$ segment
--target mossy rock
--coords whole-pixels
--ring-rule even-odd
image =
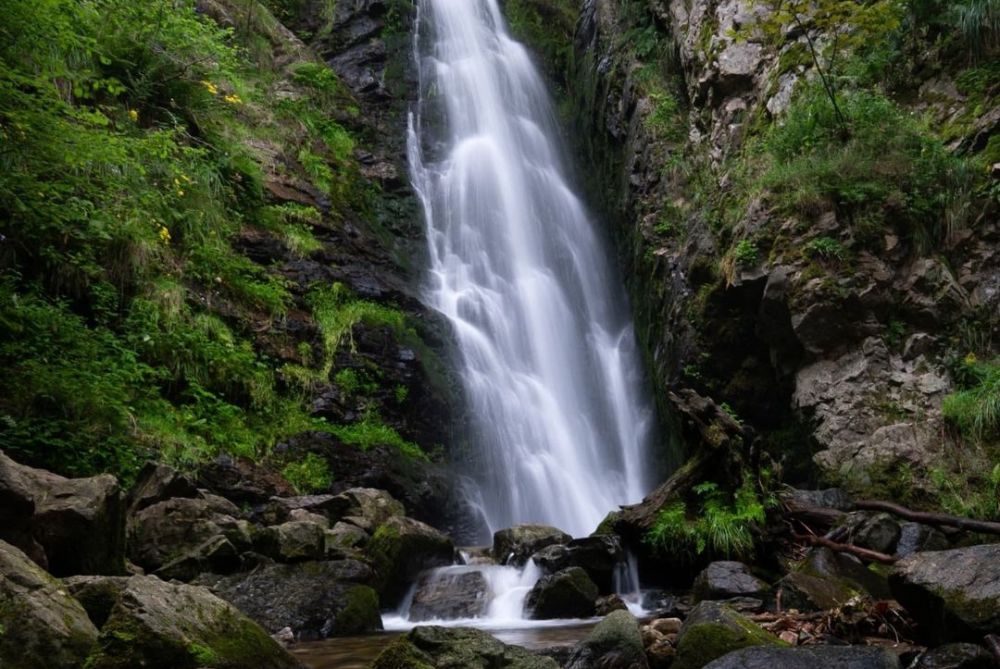
[[[486,632],[467,628],[447,628],[435,626],[414,628],[409,634],[393,642],[372,664],[373,669],[558,669],[558,664],[551,658],[537,655],[523,648],[504,644]]]
[[[575,649],[566,669],[587,669],[594,667],[645,669],[648,665],[637,620],[632,614],[624,610],[619,610],[611,613],[601,621]]]
[[[213,595],[205,588],[165,582],[150,576],[134,576],[127,580],[99,636],[97,649],[87,661],[87,669],[195,669],[201,667],[208,669],[298,669],[300,664],[259,626],[230,605]]]
[[[398,603],[422,571],[452,564],[454,560],[454,545],[451,539],[439,531],[419,521],[404,517],[393,517],[376,529],[367,548],[367,553],[375,572],[375,586],[387,607]]]
[[[676,659],[672,669],[700,669],[710,662],[735,650],[755,646],[786,646],[781,641],[747,618],[727,607],[714,602],[706,601],[700,603],[691,611],[678,636]]]
[[[584,618],[595,615],[595,603],[599,594],[599,590],[585,570],[579,567],[571,567],[540,578],[528,595],[526,605],[535,619]]]

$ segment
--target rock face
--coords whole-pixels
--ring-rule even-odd
[[[119,593],[99,636],[99,647],[86,666],[93,669],[133,669],[138,666],[150,669],[299,669],[300,665],[261,628],[230,605],[210,593],[207,589],[188,585],[167,583],[151,576],[133,576],[121,582]]]
[[[18,546],[57,577],[78,574],[124,574],[124,502],[116,479],[109,475],[78,479],[68,479],[49,472],[20,465],[0,452],[0,501],[4,509],[0,513],[0,537]]]
[[[205,580],[216,594],[236,607],[272,634],[289,627],[297,639],[311,640],[371,632],[382,629],[378,598],[374,590],[366,584],[371,578],[371,570],[362,563],[354,561],[336,561],[267,565],[246,574],[239,574],[216,580],[209,578]]]
[[[681,629],[676,642],[677,654],[673,665],[673,669],[700,669],[710,662],[735,650],[755,646],[778,646],[783,644],[753,622],[724,605],[706,601],[700,603],[690,612]]]
[[[979,641],[984,634],[1000,631],[1000,543],[943,551],[916,553],[900,560],[890,576],[889,583],[893,594],[914,616],[927,636],[938,643],[950,641]]]
[[[583,568],[598,587],[602,593],[610,593],[613,588],[615,569],[623,562],[624,557],[619,538],[614,535],[597,535],[579,539],[575,539],[565,544],[554,544],[546,547],[532,555],[531,559],[547,572],[553,573],[572,566]]]
[[[744,596],[753,596],[760,595],[767,591],[769,587],[765,582],[751,574],[749,569],[744,563],[729,561],[719,561],[712,563],[702,571],[696,579],[693,588],[696,599],[701,600],[716,600]]]
[[[375,587],[379,591],[384,606],[393,606],[401,600],[410,586],[423,571],[452,564],[455,550],[451,539],[439,531],[417,520],[403,517],[393,517],[376,529],[367,548],[375,574]]]
[[[60,583],[46,573],[17,548],[0,540],[0,665],[8,669],[79,669],[96,643],[98,631],[81,605],[67,593]]]
[[[603,669],[646,669],[648,665],[637,620],[628,611],[615,611],[602,620],[574,650],[565,669],[590,669],[597,666]]]
[[[457,571],[453,573],[425,573],[417,583],[408,618],[413,621],[424,621],[438,619],[450,619],[478,617],[486,612],[489,602],[489,586],[481,571]]]
[[[814,646],[813,647],[787,648],[755,647],[734,651],[705,665],[705,669],[899,669],[900,663],[896,656],[884,649],[860,647]]]
[[[551,658],[534,654],[523,648],[504,644],[487,633],[474,629],[427,626],[416,628],[404,637],[399,638],[383,651],[372,665],[373,669],[559,669],[559,665]]]
[[[534,619],[583,618],[594,615],[596,602],[600,591],[581,567],[571,567],[550,575],[542,576],[529,593],[526,600],[526,606]]]
[[[528,558],[545,547],[557,544],[566,544],[573,540],[571,536],[554,527],[542,525],[526,524],[504,529],[495,533],[493,539],[493,557],[501,564],[510,564],[516,566],[523,566]]]

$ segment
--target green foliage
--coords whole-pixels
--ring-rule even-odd
[[[930,472],[930,479],[937,493],[936,505],[945,511],[959,516],[994,520],[1000,516],[1000,462],[994,461],[992,469],[986,468],[982,471],[954,474],[942,468],[935,469]]]
[[[963,362],[965,379],[967,387],[946,397],[942,406],[943,415],[953,423],[969,438],[979,441],[1000,439],[1000,359],[981,362],[971,355]]]
[[[556,80],[562,81],[568,69],[573,52],[573,39],[576,21],[577,9],[573,0],[508,0],[503,7],[512,34],[534,48],[542,58],[543,63]]]
[[[951,15],[973,53],[978,58],[1000,46],[1000,0],[958,0],[951,9]]]
[[[842,261],[846,259],[847,255],[847,251],[839,241],[829,237],[820,237],[812,240],[806,244],[805,249],[806,254],[810,257],[831,261]]]
[[[405,317],[399,310],[368,301],[353,299],[348,289],[341,284],[314,288],[306,298],[312,309],[322,334],[325,358],[321,373],[324,378],[328,376],[332,367],[335,353],[346,338],[354,349],[353,327],[362,322],[372,326],[380,326],[391,327],[401,334],[405,326]]]
[[[289,463],[282,470],[282,475],[295,489],[300,494],[312,494],[322,492],[329,489],[333,479],[327,461],[314,453],[308,453],[301,461]]]
[[[742,239],[736,245],[733,250],[733,259],[737,267],[753,267],[759,260],[759,250],[756,243],[748,239]]]
[[[367,412],[360,421],[350,425],[333,427],[330,431],[345,443],[356,446],[366,451],[375,446],[385,445],[395,448],[402,454],[415,459],[428,459],[418,445],[403,438],[395,429],[385,424],[375,412]]]
[[[720,490],[717,484],[709,482],[703,483],[693,488],[701,507],[695,517],[690,519],[688,509],[683,502],[677,502],[661,510],[654,525],[646,535],[645,541],[655,549],[674,558],[688,560],[701,555],[732,557],[748,557],[754,549],[756,532],[765,519],[765,507],[751,482],[747,481],[730,497]]]

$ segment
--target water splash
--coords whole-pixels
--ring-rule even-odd
[[[419,0],[415,48],[420,66],[420,103],[411,118],[408,147],[413,183],[425,210],[430,263],[429,302],[452,321],[461,357],[461,376],[475,425],[467,471],[474,481],[489,531],[524,522],[550,523],[578,537],[590,533],[610,510],[640,499],[647,490],[647,449],[653,427],[653,412],[644,388],[639,356],[623,290],[588,213],[568,183],[551,104],[544,85],[525,48],[509,37],[496,0]]]

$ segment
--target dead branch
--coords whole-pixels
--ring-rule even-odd
[[[820,536],[795,534],[794,538],[799,541],[803,541],[811,544],[825,547],[836,552],[848,553],[867,561],[872,562],[878,562],[884,564],[894,564],[897,560],[895,557],[871,550],[852,545],[839,543]]]
[[[876,500],[863,500],[855,503],[854,507],[861,510],[884,511],[910,521],[937,526],[941,525],[953,527],[975,532],[1000,535],[1000,522],[982,521],[939,513],[914,511],[893,503]]]

